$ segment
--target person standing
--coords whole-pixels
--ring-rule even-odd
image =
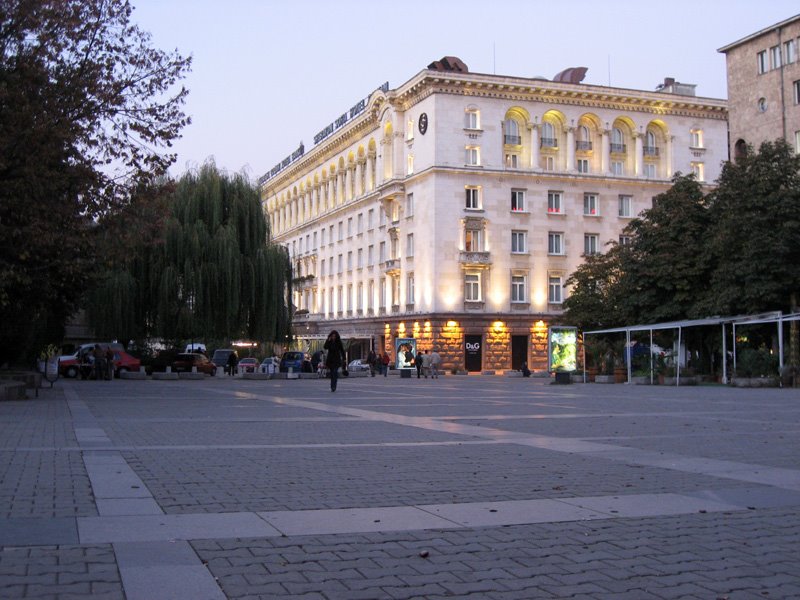
[[[413,361],[417,371],[417,378],[420,378],[423,368],[423,354],[421,350],[419,350],[414,358],[414,361]]]
[[[422,369],[424,377],[427,378],[429,374],[431,374],[432,355],[429,352],[429,350],[425,350],[425,352],[422,358]]]
[[[369,367],[371,376],[373,377],[375,376],[375,372],[377,357],[374,351],[371,348],[367,357],[367,363]]]
[[[325,364],[330,373],[330,382],[331,392],[335,392],[337,388],[338,378],[338,370],[345,362],[345,354],[343,344],[337,330],[333,330],[328,336],[324,345],[324,348],[327,352]]]
[[[391,360],[388,352],[384,351],[384,352],[381,358],[382,368],[384,377],[388,376],[389,367]]]
[[[433,353],[432,351],[431,356],[431,374],[432,378],[439,378],[438,370],[441,363],[441,357],[434,347]]]
[[[95,344],[93,351],[94,363],[95,379],[99,381],[105,379],[106,373],[106,365],[105,354],[99,344]]]
[[[237,356],[235,352],[230,352],[229,356],[227,361],[228,373],[231,376],[235,375],[235,373],[238,362]]]

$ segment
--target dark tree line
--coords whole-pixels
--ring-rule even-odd
[[[631,222],[623,232],[631,242],[625,246],[612,241],[607,252],[589,257],[566,281],[572,292],[565,302],[565,320],[584,329],[604,328],[721,315],[751,314],[768,311],[796,312],[800,278],[800,159],[784,140],[763,143],[758,152],[751,150],[743,158],[725,164],[714,189],[706,195],[692,176],[676,175],[671,188],[654,199],[654,205]],[[797,348],[795,327],[792,347]]]

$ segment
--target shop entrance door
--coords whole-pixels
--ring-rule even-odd
[[[511,338],[511,353],[512,363],[511,368],[514,370],[521,370],[523,363],[527,363],[528,349],[528,335],[513,335]]]
[[[465,335],[465,367],[468,372],[480,372],[482,369],[482,335]]]

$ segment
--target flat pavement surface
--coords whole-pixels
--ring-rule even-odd
[[[246,380],[221,376],[200,381],[60,381],[31,400],[0,403],[0,599],[194,600],[303,598],[308,599],[675,599],[800,599],[800,390],[736,389],[718,386],[676,387],[587,384],[551,385],[547,380],[489,376],[449,376],[436,379],[344,378],[334,394],[325,380]]]

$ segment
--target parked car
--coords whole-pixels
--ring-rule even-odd
[[[213,376],[216,374],[216,364],[210,360],[205,355],[198,353],[182,353],[177,355],[172,364],[172,370],[176,372],[191,372],[193,367],[196,367],[198,373],[202,373]]]
[[[236,350],[232,349],[216,349],[211,357],[211,361],[220,366],[224,367],[226,374],[228,371],[228,362],[230,358],[231,354],[235,355],[237,364],[239,359]]]
[[[79,374],[84,378],[92,377],[93,366],[89,357],[95,348],[95,343],[81,345],[74,354],[59,357],[59,375],[68,378],[76,378]],[[104,353],[110,348],[113,353],[114,373],[118,378],[121,372],[138,371],[141,365],[141,361],[127,353],[121,343],[98,343]]]
[[[205,344],[201,343],[191,343],[186,345],[184,353],[198,353],[207,354],[207,350]]]
[[[370,371],[370,367],[366,362],[362,362],[362,359],[355,359],[348,364],[348,371],[353,372],[366,371]]]
[[[311,362],[309,357],[306,353],[299,351],[286,351],[282,356],[280,363],[280,373],[288,373],[290,367],[294,373],[306,372],[312,372]]]
[[[260,366],[260,372],[262,373],[273,374],[279,371],[280,365],[280,359],[276,356],[264,358]]]
[[[248,357],[246,358],[242,358],[238,363],[238,367],[240,372],[249,373],[255,373],[258,368],[259,364],[258,360],[255,358]]]

